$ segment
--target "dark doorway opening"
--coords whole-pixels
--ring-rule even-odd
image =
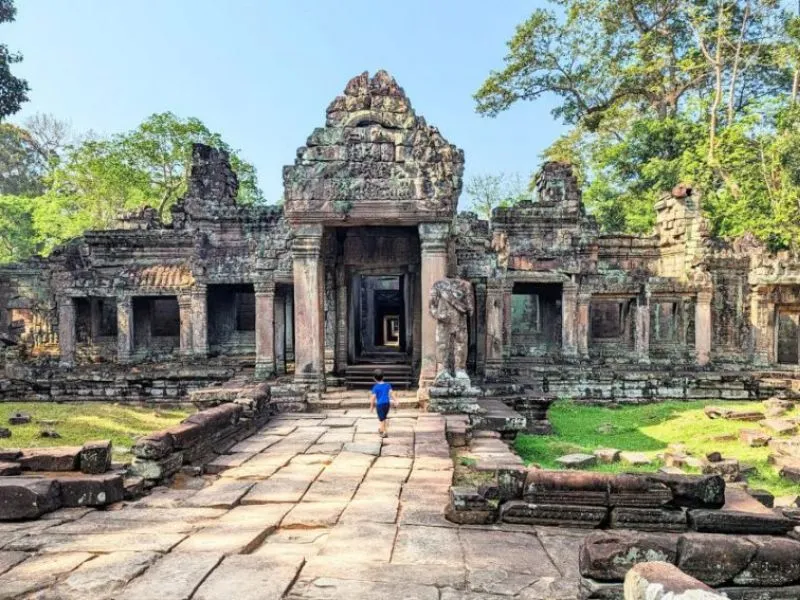
[[[354,275],[351,286],[352,342],[351,362],[408,362],[411,345],[409,332],[408,297],[408,277],[404,275]]]

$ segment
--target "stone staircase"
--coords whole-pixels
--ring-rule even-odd
[[[354,390],[345,388],[328,388],[328,390],[317,397],[310,397],[308,401],[308,410],[317,411],[341,409],[369,409],[369,389]],[[399,404],[398,409],[417,409],[419,405],[415,390],[395,390],[395,396]]]
[[[347,366],[345,373],[345,386],[351,389],[358,388],[371,388],[374,383],[373,375],[376,369],[382,370],[386,381],[390,382],[395,389],[410,389],[414,384],[412,366],[402,363],[382,362],[372,362],[368,363],[361,363]]]

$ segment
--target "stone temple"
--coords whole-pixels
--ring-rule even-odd
[[[730,243],[711,238],[699,209],[700,193],[687,185],[673,189],[656,205],[657,221],[652,236],[602,234],[584,209],[575,176],[568,164],[545,163],[536,180],[537,200],[494,210],[489,221],[456,210],[461,191],[465,154],[415,112],[402,88],[385,72],[354,77],[327,108],[325,125],[314,130],[283,173],[285,203],[281,206],[241,206],[236,203],[238,181],[224,152],[197,144],[186,196],[173,207],[170,222],[162,222],[151,208],[123,218],[116,229],[88,232],[44,257],[0,268],[0,346],[5,348],[0,399],[177,400],[193,389],[233,379],[278,379],[295,399],[333,387],[367,385],[376,366],[382,367],[391,382],[426,391],[436,372],[435,322],[427,307],[432,284],[450,275],[471,282],[475,309],[468,319],[467,371],[474,382],[486,386],[513,382],[532,395],[567,396],[586,401],[637,402],[660,399],[741,399],[767,397],[790,388],[800,360],[800,259],[788,254],[771,255],[749,235]]]

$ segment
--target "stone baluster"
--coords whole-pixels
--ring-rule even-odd
[[[708,364],[710,360],[712,334],[711,313],[712,290],[702,290],[697,293],[695,308],[695,348],[697,364],[702,366]]]
[[[72,367],[75,363],[76,325],[76,312],[74,299],[72,297],[62,296],[58,300],[58,311],[59,319],[58,326],[60,357],[60,365],[64,367]]]
[[[421,368],[419,385],[422,390],[426,389],[436,376],[436,342],[435,337],[436,321],[430,314],[428,306],[431,290],[434,283],[446,277],[448,257],[447,247],[449,238],[450,228],[449,223],[420,223],[419,228],[419,233],[421,244],[421,299],[422,303],[421,336]]]
[[[294,323],[296,339],[298,343],[295,349],[295,381],[319,389],[324,389],[324,313],[323,308],[324,292],[323,288],[324,280],[323,266],[321,256],[321,245],[323,234],[322,225],[303,225],[296,228],[292,246],[294,286]]]
[[[187,293],[178,296],[180,327],[179,335],[180,347],[180,355],[187,358],[193,354],[193,339],[192,316],[192,306],[193,302],[192,295]]]
[[[208,336],[207,284],[196,284],[192,290],[191,295],[191,324],[194,355],[198,357],[207,357],[209,351]]]
[[[591,292],[586,292],[582,291],[578,293],[577,306],[576,341],[578,355],[581,360],[588,360],[589,356],[590,318]]]
[[[255,294],[255,309],[256,313],[255,336],[256,357],[255,362],[255,378],[260,379],[266,379],[275,375],[274,328],[275,286],[274,281],[267,281],[254,284]]]
[[[131,296],[125,296],[117,299],[117,359],[119,363],[124,364],[131,362],[134,348],[134,332],[133,309],[133,302]]]
[[[634,352],[636,359],[639,363],[645,364],[649,363],[650,322],[650,293],[648,289],[643,289],[637,297],[635,312],[634,343]]]

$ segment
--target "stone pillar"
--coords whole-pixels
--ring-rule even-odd
[[[60,357],[60,366],[65,367],[71,367],[75,365],[76,324],[76,312],[74,298],[63,296],[58,298],[58,315],[59,317],[58,326]]]
[[[89,342],[93,343],[100,337],[101,323],[100,298],[89,298],[90,310]]]
[[[117,300],[117,359],[119,363],[125,364],[131,362],[134,346],[134,334],[133,305],[132,298],[128,296],[124,296]]]
[[[421,242],[421,299],[422,305],[421,334],[421,367],[419,387],[425,390],[433,380],[436,374],[436,347],[435,338],[436,322],[430,314],[428,304],[432,287],[435,282],[446,277],[448,256],[447,245],[450,228],[449,223],[420,223],[419,228],[419,234]]]
[[[487,284],[486,301],[486,347],[485,354],[487,365],[492,363],[502,362],[503,354],[503,329],[505,289],[503,280],[494,280],[490,279]]]
[[[256,314],[255,333],[255,346],[256,350],[255,367],[255,379],[266,379],[275,375],[274,328],[275,285],[273,281],[255,283],[255,310]]]
[[[643,289],[637,297],[635,317],[634,344],[634,352],[637,362],[645,364],[649,363],[650,318],[650,304],[649,300],[650,296],[649,290]]]
[[[207,357],[209,352],[208,337],[207,291],[207,286],[204,284],[196,284],[192,290],[191,295],[191,323],[194,355],[200,357]]]
[[[294,343],[294,297],[293,293],[287,293],[285,297],[285,325],[286,327],[285,342],[286,360],[294,362],[295,358]]]
[[[697,364],[702,366],[708,364],[710,360],[712,334],[711,313],[712,290],[704,290],[697,293],[695,308],[695,348]]]
[[[275,365],[275,371],[277,375],[286,375],[286,308],[285,295],[276,293],[274,303],[274,343]]]
[[[294,322],[296,337],[299,343],[295,349],[295,382],[313,386],[318,389],[324,388],[324,313],[323,309],[324,293],[323,287],[324,279],[323,266],[321,258],[321,246],[323,231],[322,225],[303,225],[296,229],[292,246],[293,260],[295,317]]]
[[[577,320],[575,329],[576,331],[576,342],[579,359],[588,360],[589,355],[590,317],[591,292],[579,292],[577,300]]]
[[[191,294],[183,294],[178,296],[180,327],[179,337],[180,345],[180,355],[186,357],[191,356],[193,352],[192,306],[193,301]]]
[[[766,298],[769,289],[751,285],[750,294],[750,324],[753,354],[752,359],[757,366],[767,366],[771,361],[771,357],[776,353],[772,350],[775,344],[774,333],[775,329],[770,322],[773,311]]]
[[[575,283],[569,282],[563,284],[562,293],[562,356],[565,358],[577,358],[578,354],[577,334],[578,310],[578,289]]]
[[[348,321],[347,286],[345,269],[343,265],[337,265],[336,270],[336,313],[335,317],[336,321],[335,366],[333,371],[337,374],[343,374],[347,366],[348,358],[348,341],[347,337],[348,329]]]
[[[480,282],[475,284],[476,307],[475,311],[476,361],[476,375],[483,377],[485,374],[486,348],[487,347],[486,336],[486,322],[485,318],[486,312],[486,285]]]

